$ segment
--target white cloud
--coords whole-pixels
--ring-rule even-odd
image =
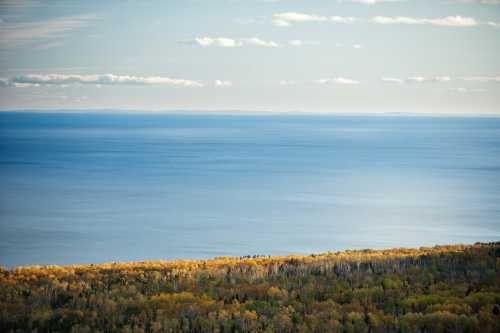
[[[216,87],[232,87],[232,85],[233,85],[231,81],[215,80],[214,84],[215,84]]]
[[[430,80],[433,80],[435,82],[448,82],[452,80],[450,77],[446,76],[438,76],[440,77],[435,77]]]
[[[454,16],[449,16],[447,17],[427,20],[429,24],[435,25],[438,26],[461,27],[467,27],[476,26],[477,24],[476,20],[475,19],[470,17]]]
[[[355,85],[360,84],[360,82],[356,80],[344,78],[342,77],[338,77],[336,78],[330,78],[317,80],[316,83],[321,84],[331,84],[350,85]]]
[[[457,87],[459,88],[454,88],[450,89],[450,90],[460,93],[465,93],[469,90],[467,88],[463,87]]]
[[[402,79],[389,77],[385,77],[381,79],[384,82],[389,83],[393,83],[400,84],[404,83],[404,80]]]
[[[500,76],[476,76],[464,77],[453,79],[452,77],[448,76],[422,77],[424,76],[412,76],[404,79],[392,77],[382,77],[381,82],[402,84],[403,83],[445,83],[452,82],[458,80],[473,82],[487,83],[490,82],[500,82]]]
[[[409,83],[415,83],[434,82],[448,82],[452,80],[450,77],[446,76],[428,77],[430,78],[419,76],[415,76],[413,77],[408,77],[405,81]]]
[[[370,19],[371,23],[383,24],[429,25],[445,27],[472,27],[484,24],[496,27],[500,25],[500,23],[492,22],[479,22],[475,19],[471,17],[457,16],[448,16],[440,18],[425,18],[405,16],[375,16]],[[280,27],[288,27],[295,23],[308,22],[328,22],[348,24],[358,22],[357,18],[349,16],[324,16],[312,14],[308,14],[293,12],[285,12],[274,14],[272,17],[273,24]],[[379,2],[374,2],[371,4],[378,3]]]
[[[464,87],[460,87],[456,88],[452,88],[449,90],[458,93],[475,93],[486,92],[487,90],[488,89],[484,89],[478,88],[472,89]]]
[[[280,27],[288,27],[292,25],[287,21],[274,19],[272,20],[274,21],[272,21],[275,26]]]
[[[358,84],[361,82],[355,80],[339,77],[334,79],[334,83],[339,84],[345,84],[349,85]]]
[[[488,25],[496,28],[500,27],[500,22],[496,22],[490,21],[486,23]]]
[[[6,85],[18,87],[22,88],[43,85],[64,85],[83,84],[106,85],[164,85],[190,87],[200,87],[204,85],[196,81],[181,79],[173,79],[166,77],[153,76],[145,77],[122,75],[107,74],[85,75],[48,74],[44,75],[38,74],[29,74],[13,77],[7,81]]]
[[[282,13],[274,14],[273,17],[274,20],[279,20],[289,22],[312,22],[316,21],[317,22],[325,21],[328,19],[324,16],[322,16],[307,14],[292,12],[286,12]]]
[[[260,39],[256,37],[251,37],[253,38],[244,38],[240,39],[240,45],[250,45],[262,47],[277,47],[279,46],[276,42],[272,41],[267,41]]]
[[[240,47],[242,46],[249,45],[261,47],[277,47],[279,46],[276,42],[272,41],[266,41],[256,37],[244,38],[240,38],[239,40],[228,38],[221,37],[217,38],[207,37],[199,37],[195,38],[194,42],[199,45],[205,47],[210,47],[212,46],[228,48]]]
[[[357,18],[351,17],[333,16],[329,18],[330,21],[336,23],[353,23],[357,20],[355,19]]]
[[[418,24],[418,19],[416,19],[408,17],[394,17],[380,16],[376,16],[371,18],[372,23],[383,24]]]
[[[316,45],[320,45],[320,42],[316,41],[308,40],[289,40],[288,43],[289,46],[294,47],[299,47],[308,45],[309,46]]]
[[[416,76],[412,77],[408,77],[406,80],[406,82],[413,83],[421,83],[426,81],[428,80],[424,77],[419,76]]]
[[[238,46],[235,40],[227,38],[221,38],[201,37],[197,37],[199,38],[195,38],[195,42],[199,45],[204,47],[213,46],[225,47],[229,48]]]
[[[381,80],[382,82],[389,83],[401,84],[406,83],[414,83],[435,82],[449,82],[453,80],[450,77],[446,76],[427,77],[419,76],[412,76],[414,77],[409,77],[405,79],[390,77],[383,77]]]
[[[463,3],[480,4],[500,4],[500,0],[452,0],[459,3]]]
[[[405,0],[342,0],[339,2],[349,2],[363,4],[371,5],[383,3],[392,2],[398,2],[407,1]]]
[[[486,83],[489,82],[500,82],[500,76],[476,76],[472,77],[466,77],[460,78],[465,81],[476,82]]]
[[[308,14],[293,12],[285,12],[283,13],[277,13],[272,16],[272,21],[276,26],[285,27],[291,26],[292,23],[303,22],[324,22],[328,21],[336,23],[353,23],[356,19],[353,17],[331,16],[331,17]]]
[[[476,20],[470,17],[454,16],[449,16],[442,18],[431,19],[410,17],[402,16],[393,17],[383,16],[376,16],[371,19],[371,22],[379,24],[398,24],[421,25],[448,26],[449,27],[470,27],[475,26],[478,24]]]
[[[362,45],[358,44],[354,44],[353,47],[355,49],[361,49],[364,47]]]
[[[301,47],[303,44],[304,43],[300,40],[291,40],[289,42],[288,40],[288,44],[291,46],[296,47]]]
[[[2,26],[0,30],[0,42],[3,47],[14,47],[26,44],[38,40],[56,39],[65,37],[68,32],[78,29],[89,24],[89,22],[95,20],[97,16],[89,15],[82,15],[80,16],[64,17],[38,22],[16,23],[2,23]]]

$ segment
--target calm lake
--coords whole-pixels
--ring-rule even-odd
[[[262,115],[199,114],[26,113],[4,112],[0,114],[0,265],[63,264],[183,258],[208,258],[216,256],[301,254],[359,248],[407,247],[500,240],[500,118],[393,116]]]

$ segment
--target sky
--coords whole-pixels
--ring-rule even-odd
[[[363,113],[500,114],[500,0],[196,0],[130,1],[0,0],[0,110],[125,110],[146,111],[179,110]]]

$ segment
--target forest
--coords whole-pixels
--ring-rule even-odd
[[[186,260],[63,266],[33,266],[0,269],[0,332],[122,332],[126,333],[189,332],[461,332],[500,332],[500,243],[477,243],[473,245],[439,246],[414,249],[366,250],[335,252],[305,256],[269,256],[221,257],[209,260]]]

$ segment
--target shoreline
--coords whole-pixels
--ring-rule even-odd
[[[63,264],[64,265],[50,264],[45,265],[43,264],[21,265],[7,267],[0,265],[0,270],[9,271],[28,269],[55,269],[68,268],[77,269],[100,268],[104,269],[126,267],[141,267],[147,265],[151,265],[159,267],[171,267],[182,266],[188,264],[200,265],[210,263],[217,265],[231,263],[240,263],[244,264],[248,262],[256,261],[262,264],[270,264],[276,262],[286,262],[296,260],[310,261],[330,259],[357,260],[368,261],[371,259],[377,260],[420,256],[424,255],[457,252],[463,252],[468,249],[493,246],[494,247],[500,247],[500,241],[493,241],[491,242],[478,242],[466,244],[454,244],[414,247],[397,247],[382,249],[349,249],[337,251],[329,251],[321,253],[281,255],[255,255],[233,256],[217,256],[212,258],[200,259],[167,259],[132,261],[108,261],[100,263]]]

